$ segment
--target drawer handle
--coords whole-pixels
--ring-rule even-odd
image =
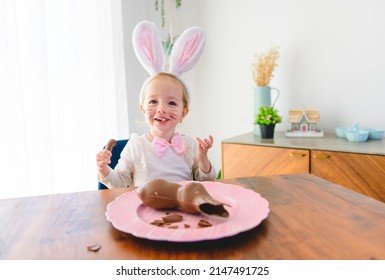
[[[290,157],[297,158],[301,158],[306,156],[306,154],[302,153],[290,153]]]
[[[325,154],[318,154],[320,155],[315,154],[314,157],[316,159],[324,160],[329,158],[332,156]]]

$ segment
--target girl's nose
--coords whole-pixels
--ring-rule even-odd
[[[159,104],[157,111],[159,113],[165,113],[166,112],[163,105]]]

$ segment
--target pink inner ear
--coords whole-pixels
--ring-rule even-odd
[[[141,35],[139,38],[139,44],[142,51],[146,56],[150,62],[154,65],[155,62],[153,46],[151,38],[152,38],[152,36],[151,31],[146,29],[147,30],[143,30]]]
[[[179,61],[180,65],[182,65],[186,63],[193,55],[196,51],[199,46],[200,39],[198,34],[194,34],[194,36],[187,41],[184,48],[183,53]]]

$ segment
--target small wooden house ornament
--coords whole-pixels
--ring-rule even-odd
[[[286,135],[288,137],[323,137],[323,131],[316,126],[320,120],[320,115],[319,110],[304,110],[296,109],[294,110],[290,110],[288,119],[291,127],[287,130]]]

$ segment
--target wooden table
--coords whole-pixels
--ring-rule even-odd
[[[385,204],[309,174],[299,174],[229,179],[223,182],[240,185],[256,191],[270,202],[270,215],[256,228],[232,237],[217,240],[188,243],[180,243],[164,242],[141,239],[115,229],[105,218],[106,205],[127,190],[123,189],[84,192],[0,200],[0,259],[171,259],[298,259],[385,259]],[[88,245],[98,244],[102,247],[96,252],[87,250]]]

